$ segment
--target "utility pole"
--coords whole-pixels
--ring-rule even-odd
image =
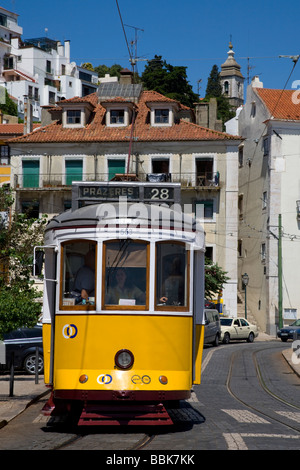
[[[282,227],[281,214],[279,214],[278,217],[278,302],[279,324],[279,329],[283,328],[282,307]]]
[[[278,260],[277,264],[278,268],[278,306],[279,328],[280,330],[283,326],[282,304],[282,217],[280,213],[278,216],[278,236],[276,235],[268,228],[269,233],[275,238],[277,239],[278,243]]]

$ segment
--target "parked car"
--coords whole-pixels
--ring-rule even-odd
[[[256,325],[251,324],[243,318],[222,318],[222,316],[220,320],[221,324],[221,341],[227,345],[231,340],[246,340],[249,342],[253,342],[254,338],[258,336],[258,330]]]
[[[297,334],[297,338],[299,338],[300,336],[300,319],[298,319],[290,325],[282,328],[277,332],[277,336],[284,342],[285,342],[289,339],[294,339],[294,334]]]
[[[220,318],[219,314],[217,310],[209,309],[205,309],[204,314],[205,312],[205,329],[204,344],[208,344],[212,343],[213,345],[218,346],[220,338],[221,332],[220,322]]]
[[[13,356],[14,362],[14,368],[24,370],[27,374],[35,374],[36,360],[36,347],[38,347],[39,356],[38,369],[39,373],[43,373],[44,366],[43,355],[42,330],[42,326],[39,324],[32,328],[20,328],[4,335],[4,340],[0,342],[0,364],[2,368],[9,368]]]

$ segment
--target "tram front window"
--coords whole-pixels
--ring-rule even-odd
[[[188,308],[188,294],[187,290],[188,280],[188,253],[185,248],[185,245],[181,243],[162,242],[157,244],[156,251],[156,308],[160,309],[167,308],[173,308],[177,310]]]
[[[105,303],[104,308],[115,308],[111,306],[116,306],[128,309],[140,308],[146,309],[148,304],[147,283],[147,256],[149,244],[145,242],[136,242],[129,240],[119,240],[121,241],[106,242],[104,246],[105,252],[105,272],[103,276],[104,280]]]
[[[71,242],[67,242],[62,245],[62,265],[61,288],[61,308],[81,308],[86,306],[95,305],[95,297],[96,275],[95,271],[96,255],[96,242],[82,241]]]

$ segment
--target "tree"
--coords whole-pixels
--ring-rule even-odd
[[[217,263],[213,264],[210,259],[205,258],[205,297],[208,299],[212,299],[219,294],[222,289],[224,284],[230,279],[227,277],[227,273],[221,269]]]
[[[214,65],[208,78],[206,92],[205,101],[209,101],[211,97],[217,99],[217,119],[222,120],[223,124],[229,120],[229,119],[233,118],[235,114],[232,110],[229,103],[228,99],[222,94],[222,90],[219,71],[217,65]]]
[[[6,89],[3,87],[1,87],[0,102],[0,108],[3,114],[7,114],[13,116],[18,116],[18,111],[17,104],[10,98],[8,93]]]
[[[219,71],[217,65],[214,65],[208,78],[206,92],[206,98],[216,97],[216,98],[221,96],[222,94],[222,87],[221,87]]]
[[[182,66],[174,66],[168,63],[159,56],[155,55],[154,59],[148,61],[141,78],[143,85],[147,90],[152,90],[162,94],[167,97],[179,101],[186,106],[193,107],[195,102],[199,101],[198,95],[192,91],[192,86],[188,83],[187,76],[186,67]]]
[[[31,279],[34,246],[42,244],[44,227],[46,222],[46,216],[39,220],[26,218],[26,214],[13,213],[9,221],[9,217],[3,217],[3,214],[9,214],[14,201],[11,190],[8,190],[2,187],[0,190],[0,222],[0,338],[6,332],[22,326],[33,326],[36,322],[41,312],[41,305],[37,300],[40,296]]]
[[[118,76],[116,77],[120,78],[120,71],[121,71],[123,67],[121,65],[117,64],[115,64],[110,67],[107,66],[103,64],[104,65],[99,65],[93,69],[98,73],[98,78],[105,77],[106,74],[108,74],[112,77],[113,76]]]

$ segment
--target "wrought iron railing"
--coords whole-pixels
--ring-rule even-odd
[[[66,188],[71,187],[73,181],[87,181],[85,182],[100,181],[107,182],[112,180],[112,173],[84,173],[81,175],[61,173],[44,174],[30,173],[25,174],[14,174],[13,188],[18,189],[40,189],[66,187]],[[214,173],[208,172],[201,175],[194,173],[184,173],[169,173],[151,174],[141,173],[137,175],[136,180],[142,182],[151,181],[156,183],[171,182],[181,183],[183,189],[195,188],[196,189],[220,189],[220,177],[219,172]],[[119,179],[124,181],[124,178]]]

